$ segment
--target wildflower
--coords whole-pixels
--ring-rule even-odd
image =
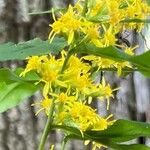
[[[91,67],[89,67],[91,66],[87,64],[82,62],[82,59],[78,58],[75,54],[75,56],[72,55],[69,60],[68,63],[69,66],[68,66],[67,70],[71,70],[71,73],[73,71],[77,72],[75,71],[80,72],[81,72],[81,71],[86,73],[87,72],[89,71]]]
[[[97,71],[98,70],[105,68],[112,68],[114,63],[114,61],[110,59],[104,58],[97,56],[91,55],[86,56],[82,57],[82,59],[87,60],[92,62],[92,66],[94,67],[98,67]]]
[[[54,119],[55,123],[62,124],[68,113],[66,110],[69,110],[67,109],[71,107],[69,106],[73,106],[72,105],[76,100],[75,96],[68,95],[69,90],[67,90],[66,93],[62,92],[58,94],[52,93],[48,93],[55,98],[56,109],[55,120]]]
[[[110,26],[107,30],[105,26],[103,26],[105,32],[104,35],[103,39],[104,45],[105,46],[115,45],[115,44],[117,40],[115,36],[116,32],[114,30],[112,26]]]
[[[36,113],[35,115],[37,115],[43,110],[45,110],[46,115],[48,115],[51,104],[51,98],[50,100],[47,96],[46,98],[37,103],[32,104],[31,106],[39,105],[40,107],[40,108]]]
[[[55,59],[55,57],[50,55],[50,57],[47,61],[43,62],[41,66],[41,70],[39,74],[40,74],[41,78],[41,82],[44,82],[45,84],[43,89],[43,93],[44,97],[47,95],[49,90],[52,91],[52,84],[54,84],[54,83],[58,85],[65,86],[66,86],[65,83],[64,83],[60,81],[59,81],[58,77],[59,79],[59,73],[61,69],[62,65],[61,61]]]
[[[109,124],[108,122],[106,125],[107,120],[106,120],[98,115],[97,113],[96,115],[96,110],[94,110],[90,107],[84,104],[85,103],[78,102],[74,102],[72,106],[68,110],[68,112],[73,120],[79,127],[80,130],[83,131],[96,129],[96,128],[98,124],[100,125],[98,129],[97,127],[98,130],[102,130],[106,129]]]
[[[85,131],[91,127],[92,127],[92,126],[96,121],[98,119],[96,114],[95,111],[90,108],[90,107],[83,104],[79,102],[75,102],[73,106],[69,109],[69,114],[70,112],[71,117],[75,123],[80,127],[78,128],[82,131]]]
[[[102,80],[102,83],[97,85],[97,87],[95,87],[92,89],[93,93],[91,91],[91,97],[92,95],[96,97],[97,97],[101,100],[102,100],[106,99],[107,101],[107,111],[109,108],[110,102],[110,98],[114,98],[113,93],[112,95],[113,91],[115,91],[119,88],[113,89],[112,90],[109,84],[106,84],[104,77]]]
[[[96,24],[89,23],[84,23],[89,25],[86,25],[84,28],[83,26],[83,31],[88,39],[90,39],[90,41],[96,45],[98,47],[102,47],[103,45],[101,40],[100,39],[100,33],[99,32],[100,26]]]
[[[41,61],[40,57],[36,56],[34,56],[26,58],[28,59],[28,63],[25,69],[20,75],[21,76],[25,76],[26,73],[32,70],[38,70],[38,67],[39,69],[41,65]]]
[[[122,72],[122,69],[126,67],[131,68],[132,68],[131,64],[129,62],[125,61],[126,62],[117,62],[113,65],[117,68],[117,75],[120,76],[121,76]]]
[[[107,129],[108,126],[113,124],[116,120],[108,121],[113,115],[112,114],[110,115],[105,119],[100,117],[99,118],[98,122],[97,122],[92,130],[97,131],[103,130]],[[94,142],[93,140],[92,145],[92,150],[96,150],[96,148],[100,148],[99,149],[102,147],[106,148],[106,146],[100,143]],[[84,144],[87,145],[88,145],[90,141],[88,140],[86,140]]]
[[[113,25],[113,26],[117,24],[121,21],[123,20],[124,14],[123,9],[119,9],[120,3],[121,2],[110,0],[109,1],[107,0],[106,3],[107,1],[108,13],[110,17],[110,21],[109,19],[111,25]]]
[[[150,13],[150,7],[146,4],[147,3],[142,1],[142,0],[136,0],[131,3],[131,4],[127,2],[128,4],[128,6],[126,10],[127,18],[128,19],[146,19],[148,15],[149,11]],[[143,23],[139,23],[133,22],[131,23],[125,24],[125,27],[131,29],[137,29],[138,32],[139,30],[139,33],[144,25]]]
[[[52,31],[50,32],[49,37],[50,41],[52,41],[55,35],[61,33],[61,32],[66,34],[68,37],[68,44],[69,44],[73,41],[74,37],[74,32],[78,30],[80,27],[81,29],[81,23],[80,19],[79,19],[74,11],[74,8],[70,5],[67,12],[64,14],[56,21],[51,25],[50,26],[52,27]]]
[[[127,53],[128,55],[132,55],[130,56],[134,55],[134,52],[133,51],[140,46],[137,45],[133,47],[124,48],[126,49],[124,50],[126,54]]]

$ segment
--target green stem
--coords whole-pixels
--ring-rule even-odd
[[[60,73],[63,73],[66,67],[68,61],[71,55],[70,51],[68,51],[66,58],[64,62]]]
[[[54,103],[54,99],[53,98],[51,105],[48,117],[44,130],[42,135],[38,149],[39,150],[44,150],[44,146],[48,135],[51,129],[53,118],[54,107],[55,107]]]
[[[82,14],[84,16],[86,16],[86,14],[88,7],[87,9],[88,1],[89,0],[85,0],[83,9]]]
[[[63,140],[61,148],[61,150],[64,150],[65,148],[66,142],[67,141]]]

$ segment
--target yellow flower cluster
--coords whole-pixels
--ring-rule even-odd
[[[58,20],[54,19],[54,23],[50,25],[52,30],[48,36],[51,42],[56,34],[62,34],[68,40],[68,44],[77,45],[76,41],[84,41],[89,43],[93,43],[95,46],[100,47],[117,46],[123,49],[127,54],[132,55],[134,54],[133,51],[136,47],[127,47],[122,43],[118,43],[118,39],[117,34],[126,30],[126,29],[131,30],[135,29],[140,32],[144,25],[144,23],[134,22],[134,20],[139,19],[143,20],[147,18],[150,13],[150,8],[147,4],[146,1],[140,0],[88,0],[87,9],[85,13],[83,5],[81,5],[85,2],[80,0],[73,6],[70,5],[66,13],[62,13]],[[126,67],[129,68],[133,68],[129,62],[116,62],[112,60],[107,59],[95,56],[88,56],[84,59],[92,61],[92,65],[98,66],[98,69],[106,68],[112,68],[112,67],[117,69],[117,74],[120,76],[122,73],[122,69]],[[129,22],[132,18],[133,22]]]
[[[104,78],[102,82],[103,83],[95,84],[91,77],[91,71],[92,66],[90,64],[83,62],[83,58],[79,58],[74,55],[71,56],[66,67],[65,71],[61,74],[61,69],[65,59],[66,55],[64,51],[62,51],[62,56],[58,59],[51,55],[47,56],[33,56],[28,58],[28,63],[25,69],[20,75],[24,76],[32,70],[36,71],[40,78],[41,78],[39,82],[43,83],[43,94],[44,98],[41,102],[36,104],[40,105],[41,109],[36,113],[38,114],[41,110],[45,110],[47,116],[51,105],[51,98],[55,99],[55,117],[54,122],[57,124],[65,124],[68,118],[82,131],[86,131],[87,129],[96,130],[102,130],[107,128],[107,126],[112,124],[112,121],[108,121],[108,120],[101,117],[97,114],[95,110],[88,106],[88,103],[92,101],[91,97],[96,97],[101,100],[108,100],[108,108],[109,106],[109,101],[112,96],[113,98],[112,90],[109,84],[106,84]]]
[[[104,76],[101,83],[95,83],[93,77],[93,70],[100,71],[98,70],[105,69],[116,68],[118,75],[121,75],[122,69],[126,67],[131,68],[132,66],[127,62],[117,62],[104,58],[91,55],[80,57],[80,58],[76,55],[71,55],[69,58],[65,51],[63,50],[58,58],[52,55],[36,56],[27,57],[28,61],[25,70],[21,74],[21,76],[25,76],[28,72],[33,71],[37,73],[40,79],[36,84],[41,83],[43,90],[43,100],[38,103],[32,104],[34,105],[38,104],[40,108],[36,115],[43,109],[48,116],[53,103],[54,101],[54,113],[53,124],[68,125],[78,128],[82,133],[87,130],[105,130],[108,126],[113,124],[114,120],[110,122],[111,114],[106,119],[97,114],[96,110],[92,109],[89,105],[95,98],[102,100],[107,100],[107,109],[109,109],[109,102],[110,98],[113,98],[113,91],[118,89],[111,89],[110,85],[105,82]],[[150,13],[150,9],[144,0],[91,0],[85,1],[80,0],[73,6],[70,5],[68,9],[65,13],[61,13],[59,18],[56,20],[53,13],[54,23],[50,25],[51,29],[49,36],[50,43],[58,33],[60,35],[67,39],[70,49],[75,47],[83,42],[91,43],[98,47],[117,46],[121,48],[129,55],[134,55],[134,49],[137,47],[127,47],[121,43],[118,44],[117,34],[127,29],[129,30],[136,29],[140,32],[144,24],[142,23],[130,22],[128,21],[139,19],[143,20],[147,18],[148,14]],[[94,149],[103,145],[94,142]],[[65,69],[63,68],[65,63]]]
[[[77,35],[81,38],[91,40],[89,41],[95,44],[95,45],[99,47],[103,47],[111,45],[115,45],[117,40],[116,35],[117,33],[122,31],[126,29],[136,29],[140,32],[144,24],[142,23],[130,22],[129,24],[129,19],[139,19],[143,20],[146,19],[150,12],[150,8],[145,1],[141,0],[89,0],[87,6],[87,10],[85,13],[84,10],[81,0],[79,0],[74,7],[70,5],[66,13],[62,14],[61,15],[57,21],[54,17],[55,22],[49,26],[52,28],[52,29],[49,35],[49,40],[50,38],[51,42],[56,34],[61,34],[68,37],[68,44],[70,44],[74,42],[74,38],[78,38]]]

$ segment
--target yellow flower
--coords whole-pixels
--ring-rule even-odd
[[[110,24],[114,26],[115,25],[119,23],[121,22],[119,21],[122,21],[124,17],[124,13],[125,15],[124,10],[125,9],[119,9],[120,4],[120,0],[118,3],[118,1],[110,0],[105,1],[107,2],[107,5],[110,18]]]
[[[62,92],[58,94],[53,93],[49,93],[49,95],[53,96],[55,99],[55,105],[56,111],[55,118],[54,120],[56,124],[59,123],[57,124],[61,124],[63,123],[65,118],[68,114],[68,107],[69,109],[71,105],[72,107],[72,105],[76,100],[75,96],[68,95],[69,90],[67,90],[66,93]]]
[[[87,60],[92,62],[92,66],[94,67],[98,67],[98,71],[99,70],[102,68],[112,68],[114,63],[114,61],[110,59],[104,58],[97,56],[92,55],[89,55],[82,57],[82,59]]]
[[[128,55],[132,55],[130,56],[134,55],[134,52],[133,51],[140,46],[137,45],[133,47],[124,48],[126,49],[124,50],[126,54],[127,53]]]
[[[51,25],[50,25],[52,29],[52,30],[49,35],[50,42],[51,41],[52,41],[55,35],[61,33],[61,32],[66,34],[68,37],[68,44],[69,44],[73,41],[74,37],[74,32],[81,28],[81,24],[80,17],[79,19],[76,13],[75,14],[74,8],[70,5],[67,12],[64,14],[56,21]]]
[[[122,72],[122,69],[126,67],[131,68],[132,68],[131,64],[129,62],[125,61],[126,62],[117,62],[113,65],[117,68],[117,75],[120,76],[121,76]]]
[[[28,59],[28,63],[25,69],[20,75],[21,76],[25,76],[26,73],[32,70],[38,70],[39,69],[41,65],[41,61],[40,57],[36,56],[34,56],[26,58]]]
[[[50,99],[47,97],[41,101],[37,103],[32,104],[31,106],[39,105],[40,107],[40,108],[36,113],[35,115],[37,115],[43,110],[45,110],[46,115],[48,115],[51,104],[51,99]]]
[[[86,94],[87,88],[89,88],[92,84],[92,82],[89,76],[91,75],[87,72],[90,70],[91,66],[87,64],[82,62],[82,59],[80,59],[75,56],[71,56],[71,57],[68,63],[68,66],[64,72],[63,76],[63,80],[66,80],[66,82],[68,86],[68,87],[73,88],[73,89],[78,91],[79,92]]]
[[[102,38],[100,36],[99,29],[100,31],[100,26],[97,24],[92,23],[88,22],[83,23],[85,24],[85,25],[82,30],[88,39],[90,39],[90,41],[96,45],[98,47],[103,47],[103,46],[102,42],[100,38]]]
[[[109,104],[110,102],[109,101],[111,97],[113,98],[114,97],[112,93],[113,91],[108,83],[107,86],[104,78],[102,80],[102,84],[99,84],[98,89],[101,94],[100,94],[99,98],[102,99],[106,99],[107,101],[107,111],[109,108]]]
[[[139,0],[135,0],[130,3],[128,2],[127,1],[128,5],[128,6],[125,13],[126,13],[127,19],[146,19],[148,15],[150,12],[150,8],[146,3],[145,1]],[[132,22],[133,23],[129,23],[124,25],[126,29],[127,28],[132,29],[138,29],[136,30],[140,32],[144,25],[144,23],[140,23]]]
[[[92,130],[97,131],[103,130],[107,129],[107,127],[113,124],[116,120],[109,121],[110,117],[111,119],[113,115],[112,114],[110,115],[105,119],[101,117],[99,117],[98,121],[97,121]],[[100,143],[94,142],[93,140],[92,145],[92,150],[96,150],[96,148],[100,148],[99,149],[102,147],[107,148],[106,146]],[[87,145],[88,145],[90,141],[88,140],[86,140],[84,144]]]
[[[117,40],[115,34],[116,36],[116,32],[112,26],[111,26],[107,29],[104,25],[103,27],[105,31],[103,39],[104,45],[105,46],[115,45],[115,44]]]
[[[50,55],[50,57],[47,61],[43,61],[41,66],[41,70],[39,74],[40,74],[41,78],[41,81],[45,83],[44,87],[43,92],[44,97],[46,97],[47,93],[48,95],[49,90],[52,91],[52,85],[53,83],[58,84],[60,85],[61,83],[61,81],[59,81],[58,76],[59,78],[59,73],[61,69],[62,65],[62,62],[59,62],[59,60],[56,60],[55,57]],[[64,85],[66,84],[61,84],[63,85]]]
[[[80,130],[82,131],[86,131],[88,129],[92,128],[93,125],[97,122],[98,118],[96,112],[95,114],[95,110],[94,110],[90,107],[85,105],[85,104],[78,102],[74,102],[73,106],[69,109],[69,113],[71,116],[74,122],[78,125]]]
[[[108,118],[105,119],[99,116],[96,112],[96,110],[94,110],[89,106],[88,106],[83,103],[79,102],[75,102],[71,105],[73,106],[67,109],[69,110],[67,111],[70,116],[71,114],[71,117],[76,124],[77,124],[79,128],[82,132],[88,130],[103,130],[107,128],[108,126],[109,124],[110,126],[109,120],[107,123]]]

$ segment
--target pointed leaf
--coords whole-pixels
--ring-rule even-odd
[[[72,53],[78,53],[89,54],[103,57],[117,61],[128,61],[134,65],[137,66],[139,71],[141,71],[145,72],[145,74],[149,75],[150,73],[150,62],[149,64],[150,56],[150,51],[148,51],[140,55],[136,56],[131,56],[125,53],[121,50],[117,48],[112,46],[106,47],[97,47],[93,44],[81,43],[83,44],[81,44],[77,46],[73,49],[71,49],[73,50],[69,52]]]
[[[55,38],[52,43],[49,43],[49,41],[43,41],[37,38],[26,42],[24,42],[18,44],[10,43],[5,43],[0,45],[0,61],[13,60],[22,60],[29,56],[36,55],[42,55],[51,53],[54,54],[58,54],[58,52],[62,50],[67,44],[64,38]]]
[[[107,129],[102,131],[87,131],[86,134],[91,136],[94,139],[108,138],[115,142],[123,142],[131,140],[135,138],[137,138],[141,136],[143,136],[150,137],[150,124],[146,123],[139,122],[135,121],[121,120],[117,120],[114,124]]]

